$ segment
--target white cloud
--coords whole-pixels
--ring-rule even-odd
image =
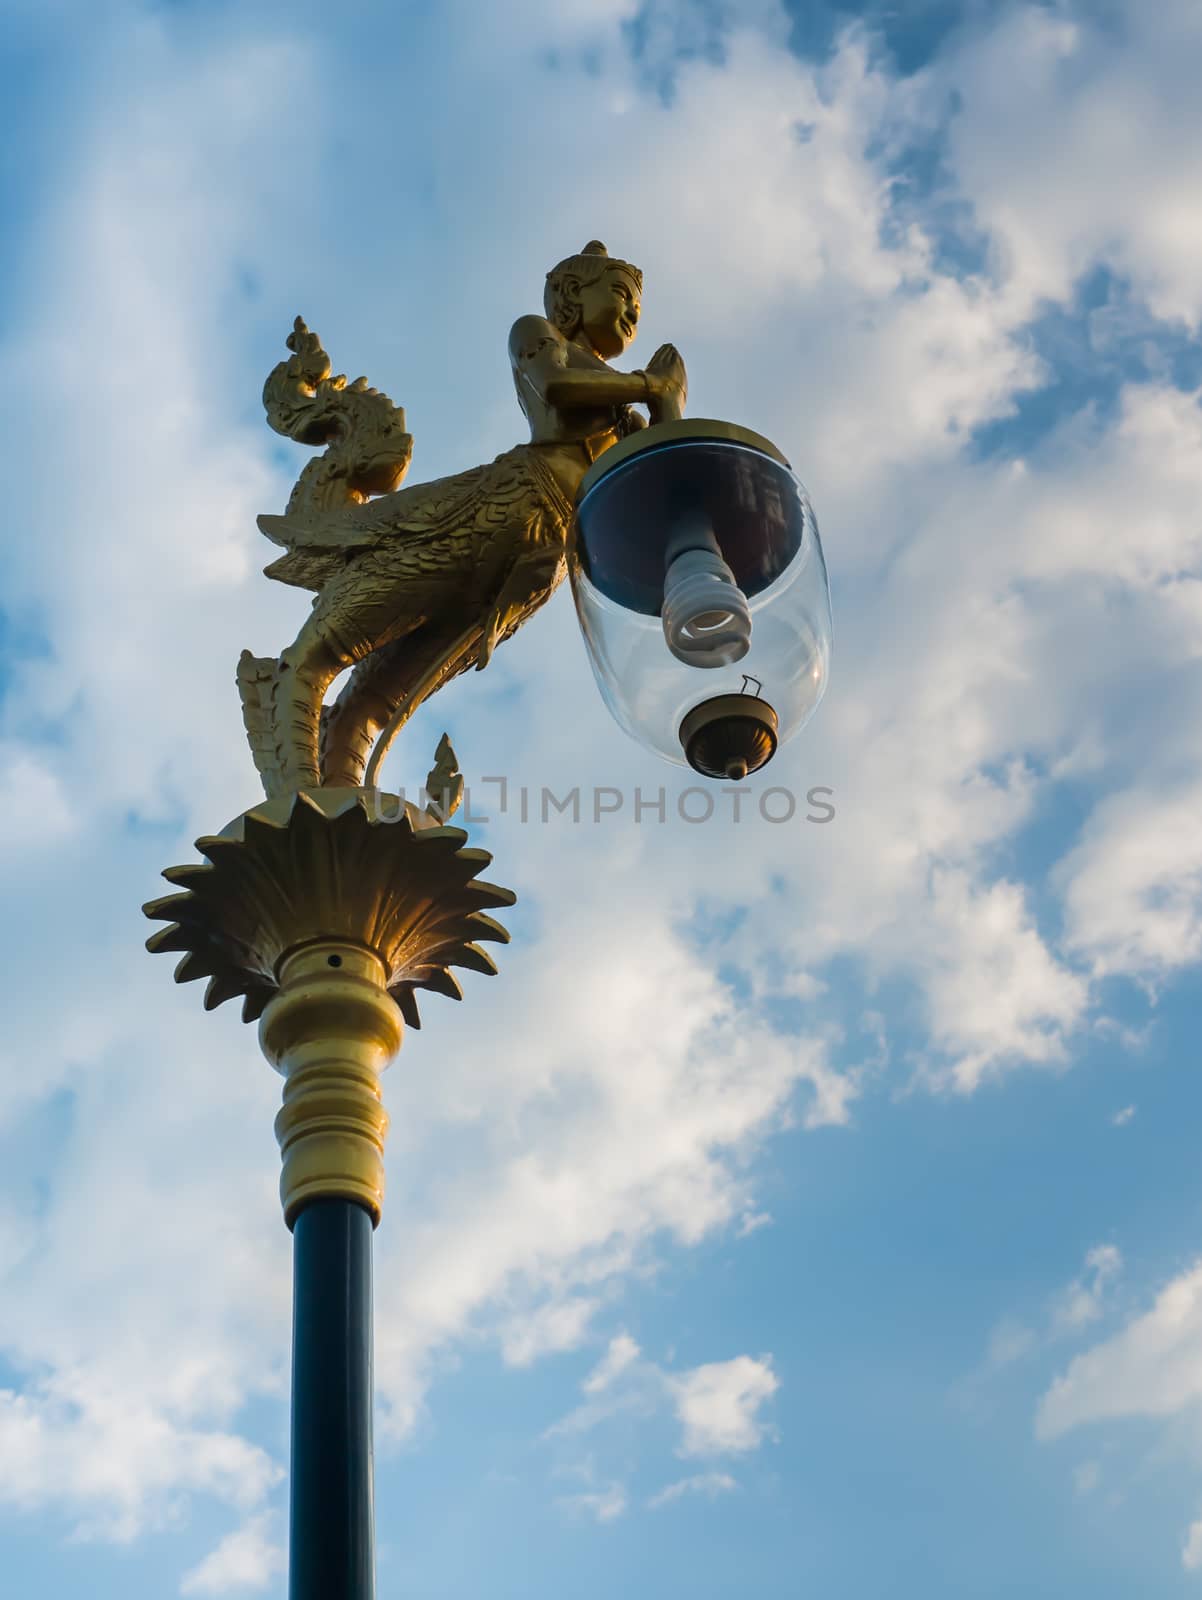
[[[939,964],[931,976],[929,990],[933,1039],[955,1061],[949,1079],[962,1093],[974,1090],[987,1072],[1018,1059],[1030,1062],[1064,1060],[1067,1053],[1066,1036],[1082,1019],[1087,1001],[1086,985],[1051,954],[1028,911],[1025,891],[1017,884],[1000,881],[979,889],[962,873],[936,874],[932,889],[933,912],[941,935]]]
[[[644,1356],[635,1342],[624,1334],[613,1339],[604,1357],[581,1384],[586,1400],[547,1431],[545,1438],[577,1434],[594,1429],[618,1415],[650,1417],[667,1406],[682,1429],[677,1454],[684,1457],[745,1453],[755,1449],[775,1431],[758,1413],[780,1386],[768,1355],[757,1359],[744,1355],[722,1362],[706,1363],[677,1374]],[[690,1488],[711,1481],[705,1474],[687,1481]]]
[[[743,1453],[757,1448],[771,1429],[757,1414],[780,1386],[769,1359],[741,1356],[729,1361],[704,1365],[671,1382],[677,1416],[684,1430],[679,1453],[683,1456],[705,1456],[726,1453]]]
[[[621,1415],[649,1418],[662,1408],[668,1395],[669,1376],[662,1367],[645,1357],[628,1335],[622,1334],[612,1339],[604,1357],[583,1380],[581,1388],[586,1398],[565,1416],[545,1431],[544,1438],[585,1433]]]
[[[1151,1309],[1132,1319],[1122,1330],[1074,1358],[1041,1399],[1037,1414],[1037,1431],[1042,1438],[1055,1438],[1079,1426],[1124,1417],[1169,1417],[1202,1401],[1202,1266],[1196,1265],[1176,1276],[1160,1291]]]
[[[1007,6],[990,28],[974,30],[960,50],[939,62],[930,75],[943,93],[954,87],[963,98],[964,111],[950,121],[950,160],[980,224],[989,231],[1012,292],[1030,306],[1040,297],[1064,300],[1079,276],[1101,259],[1128,278],[1156,316],[1197,325],[1202,306],[1196,269],[1202,226],[1186,198],[1202,182],[1202,117],[1191,88],[1199,41],[1197,8],[1187,0],[1173,0],[1151,12],[1136,0],[1121,0],[1112,23],[1034,4]],[[1016,81],[1023,84],[1022,115],[1016,115],[1010,88]]]
[[[610,1387],[618,1376],[629,1368],[640,1356],[639,1347],[629,1335],[622,1334],[611,1340],[605,1356],[586,1378],[581,1386],[585,1394],[597,1394]]]
[[[587,1516],[600,1523],[613,1522],[626,1513],[629,1503],[626,1487],[619,1479],[600,1481],[594,1459],[591,1454],[580,1460],[560,1465],[554,1469],[554,1476],[580,1480],[586,1486],[576,1493],[558,1496],[554,1503],[571,1516]]]
[[[1162,979],[1202,954],[1202,851],[1197,820],[1202,800],[1201,781],[1167,791],[1137,784],[1101,804],[1087,827],[1083,840],[1063,864],[1069,938],[1099,976],[1124,973]]]
[[[518,1367],[528,1366],[544,1354],[576,1348],[586,1337],[590,1320],[600,1305],[599,1300],[580,1297],[554,1301],[520,1315],[501,1329],[502,1353],[507,1364]]]
[[[0,847],[28,861],[30,852],[38,853],[55,849],[78,823],[78,802],[74,806],[60,777],[32,752],[19,746],[0,744]]]
[[[721,1494],[738,1489],[737,1481],[729,1474],[718,1472],[711,1472],[690,1476],[667,1485],[648,1500],[648,1509],[658,1509],[686,1496],[700,1495],[712,1500]]]
[[[184,1576],[180,1585],[180,1594],[216,1595],[242,1590],[261,1590],[267,1588],[273,1577],[286,1570],[287,1562],[284,1550],[273,1542],[269,1534],[269,1517],[262,1515],[251,1519],[243,1526],[225,1537],[210,1554]]]
[[[567,1511],[591,1515],[599,1524],[616,1520],[626,1511],[628,1504],[626,1491],[620,1483],[614,1482],[603,1489],[592,1491],[583,1491],[575,1495],[560,1497],[557,1503]]]
[[[996,1325],[989,1336],[985,1360],[986,1370],[997,1371],[1011,1366],[1054,1343],[1078,1337],[1109,1310],[1111,1292],[1123,1269],[1123,1258],[1118,1248],[1110,1244],[1102,1244],[1087,1251],[1081,1272],[1052,1297],[1038,1328],[1008,1316]],[[969,1390],[985,1375],[981,1373],[969,1381]]]
[[[1182,1554],[1182,1565],[1188,1571],[1195,1571],[1202,1568],[1202,1518],[1189,1526]]]
[[[1114,1245],[1100,1245],[1087,1252],[1084,1272],[1062,1292],[1053,1308],[1053,1332],[1060,1334],[1074,1333],[1101,1317],[1106,1293],[1121,1271],[1123,1263],[1120,1251]]]
[[[1133,1103],[1118,1110],[1111,1116],[1110,1120],[1113,1126],[1118,1127],[1126,1126],[1136,1115],[1137,1107]]]
[[[234,1435],[183,1428],[166,1420],[154,1403],[140,1403],[128,1392],[101,1394],[80,1378],[73,1385],[61,1377],[22,1394],[0,1389],[0,1500],[25,1512],[64,1503],[75,1518],[75,1537],[128,1543],[148,1528],[162,1527],[179,1494],[204,1493],[244,1509],[257,1505],[283,1474],[263,1451]]]

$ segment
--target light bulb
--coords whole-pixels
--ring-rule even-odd
[[[664,637],[672,654],[683,663],[700,668],[714,668],[729,665],[742,659],[751,647],[751,609],[729,566],[715,550],[691,548],[674,557],[667,570],[662,615]]]

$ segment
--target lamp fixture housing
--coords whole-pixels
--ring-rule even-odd
[[[828,578],[814,513],[806,491],[777,447],[751,430],[717,420],[687,419],[651,425],[613,446],[594,463],[581,484],[569,557],[571,586],[589,659],[605,702],[624,731],[666,759],[716,779],[740,779],[762,766],[809,720],[825,692],[830,672],[832,627]]]

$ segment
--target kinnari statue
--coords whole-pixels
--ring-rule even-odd
[[[402,410],[361,379],[330,378],[330,360],[300,318],[287,342],[294,355],[271,372],[263,394],[269,421],[279,432],[309,444],[328,444],[324,457],[305,468],[284,516],[260,516],[261,531],[289,552],[265,570],[274,579],[318,591],[312,613],[277,660],[244,653],[237,669],[245,722],[257,766],[269,797],[303,787],[371,785],[388,741],[425,699],[464,669],[486,667],[498,643],[511,636],[554,592],[562,578],[577,489],[601,452],[646,424],[631,404],[646,403],[653,423],[681,417],[687,389],[684,365],[672,345],[660,347],[645,370],[621,374],[608,365],[634,341],[640,312],[642,272],[593,241],[547,274],[543,316],[523,315],[511,327],[509,353],[517,398],[531,437],[488,464],[440,479],[399,488],[413,452]],[[347,666],[354,669],[335,702],[323,710],[326,689]],[[374,742],[387,729],[387,736],[368,775]]]

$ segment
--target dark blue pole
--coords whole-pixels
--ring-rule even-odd
[[[375,1600],[372,1434],[372,1219],[366,1210],[350,1200],[322,1199],[309,1202],[295,1219],[289,1600]]]

